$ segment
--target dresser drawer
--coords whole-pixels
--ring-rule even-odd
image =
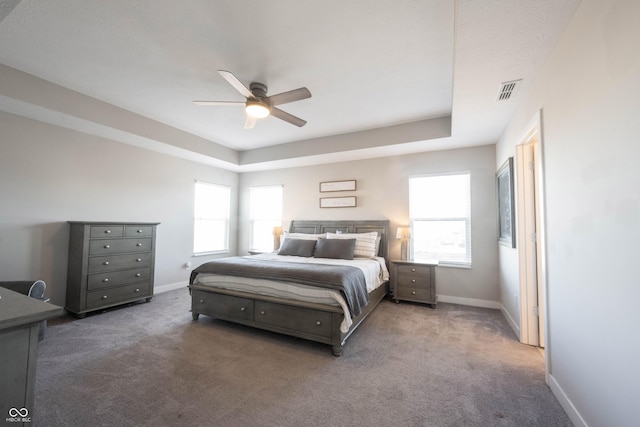
[[[135,253],[133,254],[116,255],[92,257],[88,259],[88,273],[95,273],[140,267],[149,267],[151,264],[151,253]]]
[[[397,297],[408,300],[425,301],[423,302],[432,301],[431,294],[431,289],[411,287],[405,286],[398,286],[397,290],[398,294]]]
[[[410,275],[398,274],[397,281],[399,286],[406,286],[421,287],[426,288],[430,286],[430,278],[424,276]]]
[[[105,289],[87,293],[87,297],[86,306],[88,310],[114,305],[125,302],[134,301],[138,299],[146,298],[151,296],[151,284],[148,282],[113,288]]]
[[[132,226],[125,226],[125,237],[151,237],[153,234],[153,226],[147,226],[143,225],[139,226],[134,225]]]
[[[254,320],[257,322],[279,327],[286,329],[290,329],[328,338],[331,338],[331,313],[315,310],[311,311],[288,305],[259,301],[255,301]]]
[[[92,240],[89,244],[89,255],[104,255],[113,253],[134,252],[149,252],[152,247],[152,239],[148,238],[142,238],[140,239],[124,239],[102,240]]]
[[[192,310],[194,313],[203,314],[224,319],[245,320],[252,320],[253,316],[253,309],[254,305],[252,300],[239,297],[212,293],[195,290],[192,290]]]
[[[141,269],[136,269],[92,274],[88,276],[87,284],[87,288],[89,291],[97,289],[106,288],[123,285],[124,284],[149,280],[150,276],[150,268],[139,268]]]
[[[91,238],[101,238],[122,237],[123,235],[123,226],[91,226],[90,235]]]

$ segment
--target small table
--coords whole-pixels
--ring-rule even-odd
[[[391,260],[392,274],[393,298],[397,304],[401,300],[429,304],[431,308],[435,308],[437,303],[435,276],[435,268],[438,263],[412,261],[408,260]]]

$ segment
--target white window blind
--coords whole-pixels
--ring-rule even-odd
[[[228,187],[204,182],[196,181],[195,186],[194,229],[194,254],[198,254],[228,251],[229,247],[230,188]]]
[[[471,220],[470,197],[470,173],[462,172],[453,174],[410,177],[409,182],[410,215],[411,227],[411,251],[413,260],[438,260],[441,265],[452,265],[469,266],[471,262]]]
[[[250,187],[250,249],[258,251],[274,251],[274,238],[273,233],[274,227],[281,227],[282,221],[283,186],[274,186]]]

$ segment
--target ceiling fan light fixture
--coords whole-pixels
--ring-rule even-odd
[[[246,101],[246,113],[250,116],[258,119],[267,117],[270,113],[269,107],[263,103],[259,101]]]

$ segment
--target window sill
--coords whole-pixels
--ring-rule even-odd
[[[211,251],[195,253],[192,254],[193,257],[207,256],[212,255],[225,254],[229,254],[229,251],[227,250],[220,250],[218,251]]]

